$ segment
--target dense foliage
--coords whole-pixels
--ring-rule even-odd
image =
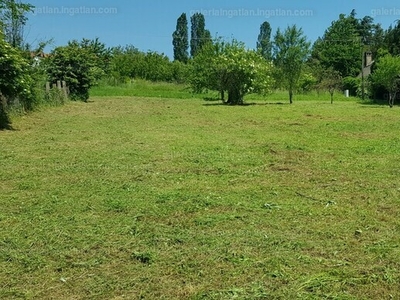
[[[2,38],[0,32],[0,117],[0,128],[8,127],[9,121],[8,111],[12,108],[17,109],[22,112],[33,110],[38,103],[42,100],[40,94],[37,89],[37,84],[41,73],[33,68],[32,69],[31,60],[26,58],[26,54],[19,49],[13,47]]]
[[[243,104],[244,96],[249,93],[260,93],[265,94],[271,92],[273,84],[272,71],[272,64],[266,61],[261,54],[253,50],[247,50],[244,44],[234,40],[229,43],[218,40],[213,43],[209,43],[193,60],[192,68],[191,85],[195,91],[199,91],[203,89],[212,89],[221,91],[222,95],[226,90],[228,94],[227,104]]]
[[[103,55],[107,55],[101,50],[105,48],[97,41],[91,42],[87,40],[83,40],[81,43],[74,41],[69,42],[67,46],[62,47],[58,47],[52,51],[45,63],[50,82],[55,83],[58,81],[65,81],[69,88],[71,99],[87,101],[89,97],[89,89],[92,86],[105,75],[105,70],[107,67]]]
[[[172,63],[166,55],[151,51],[145,53],[132,46],[114,48],[112,52],[111,66],[112,84],[116,84],[126,82],[131,79],[143,79],[151,81],[179,82],[180,83],[186,80],[187,66],[183,63],[179,61],[173,61]]]
[[[185,63],[188,61],[189,57],[188,51],[189,47],[188,28],[188,23],[187,18],[185,13],[181,13],[183,14],[178,18],[177,23],[176,29],[173,34],[173,44],[174,60],[179,61]]]
[[[390,54],[395,55],[400,55],[400,21],[399,19],[394,27],[391,25],[386,32],[385,36],[384,37],[384,47]]]
[[[191,18],[191,32],[190,47],[190,51],[191,57],[194,57],[200,52],[204,45],[208,44],[211,40],[211,33],[205,27],[205,18],[203,14],[199,13],[195,13]]]
[[[260,31],[256,45],[257,49],[266,60],[272,60],[272,45],[271,36],[272,30],[271,26],[269,22],[266,21],[262,23],[260,27]]]
[[[25,100],[30,98],[30,90],[32,82],[30,76],[30,67],[28,62],[19,50],[13,47],[5,41],[0,39],[0,92],[7,98],[9,103],[18,98],[26,104]]]
[[[33,92],[34,85],[30,67],[25,55],[21,51],[23,44],[23,28],[27,20],[26,13],[32,9],[31,5],[18,2],[11,0],[0,0],[0,129],[9,126],[10,120],[7,112],[9,106],[17,105],[25,109],[32,109],[35,101],[35,96]]]
[[[361,61],[360,63],[361,53],[361,38],[358,33],[354,21],[352,17],[341,14],[338,20],[334,21],[330,27],[325,32],[322,38],[319,38],[313,46],[312,56],[319,61],[324,68],[332,68],[340,73],[340,75],[344,77],[349,76],[357,76],[360,71]]]
[[[372,72],[375,68],[374,63],[382,53],[390,53],[395,54],[395,50],[400,44],[396,37],[395,28],[389,27],[389,31],[384,31],[379,23],[375,23],[372,17],[368,16],[358,19],[354,10],[349,15],[341,14],[338,20],[333,21],[330,27],[325,31],[324,35],[315,42],[312,49],[312,64],[322,67],[324,69],[332,69],[338,72],[342,78],[342,87],[350,91],[351,95],[358,96],[364,98],[365,95],[371,95],[379,97],[385,92],[375,86],[367,86],[367,79],[369,72],[361,71],[362,68],[371,68]],[[369,62],[365,60],[365,53],[372,53],[372,61]]]
[[[379,59],[377,63],[376,70],[372,76],[371,80],[373,84],[384,87],[388,92],[389,96],[388,98],[390,107],[393,107],[397,94],[400,88],[400,56],[392,56],[391,54],[387,54],[387,55]]]

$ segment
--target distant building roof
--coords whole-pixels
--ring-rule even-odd
[[[46,58],[50,56],[51,55],[43,52],[31,52],[30,54],[31,58]]]

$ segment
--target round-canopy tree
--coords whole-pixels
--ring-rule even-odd
[[[338,71],[342,77],[354,77],[358,75],[360,71],[360,55],[361,37],[356,26],[358,22],[353,15],[346,16],[345,14],[340,14],[339,19],[332,22],[331,26],[327,28],[323,36],[317,39],[312,48],[312,57],[320,62],[324,68],[332,68]]]
[[[268,62],[256,51],[246,49],[243,43],[234,40],[229,43],[218,40],[213,43],[208,44],[193,60],[193,69],[191,81],[192,86],[195,90],[206,89],[218,90],[222,92],[227,90],[228,94],[227,103],[234,105],[243,104],[244,96],[249,93],[258,93],[265,94],[270,93],[273,85],[272,70],[272,64]]]
[[[379,85],[383,86],[387,90],[389,94],[389,106],[393,107],[398,91],[400,87],[400,56],[393,56],[388,54],[378,60],[375,71],[372,76],[372,82]]]

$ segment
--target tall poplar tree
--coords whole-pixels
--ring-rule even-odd
[[[265,59],[270,60],[271,60],[272,56],[272,51],[271,34],[272,30],[269,22],[265,21],[260,27],[260,33],[258,37],[257,45],[257,49]]]
[[[209,31],[205,29],[205,19],[204,15],[200,13],[195,13],[191,18],[191,28],[190,53],[192,57],[195,57],[197,53],[201,50],[204,45],[210,42],[212,42],[211,37],[211,35]]]
[[[177,23],[176,29],[173,34],[173,42],[174,60],[180,61],[184,63],[188,61],[189,56],[188,52],[189,46],[188,27],[188,23],[186,14],[182,12],[182,15],[178,18]]]

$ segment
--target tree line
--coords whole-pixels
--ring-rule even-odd
[[[295,25],[283,29],[277,28],[274,33],[269,22],[263,22],[254,49],[248,49],[241,41],[224,39],[220,37],[212,38],[204,17],[200,12],[192,15],[189,20],[184,12],[177,18],[176,29],[172,34],[173,60],[161,53],[151,51],[143,52],[131,45],[109,48],[97,38],[92,40],[70,41],[67,45],[55,48],[44,58],[38,59],[47,43],[41,43],[35,48],[23,42],[23,30],[27,20],[27,14],[35,7],[15,0],[0,0],[0,125],[9,123],[7,112],[10,107],[17,107],[23,111],[31,110],[41,103],[54,101],[52,97],[42,92],[45,81],[52,83],[62,80],[68,83],[71,99],[87,101],[89,94],[89,89],[100,82],[113,85],[122,84],[132,79],[139,78],[152,81],[164,81],[188,84],[196,92],[211,90],[219,91],[223,102],[230,104],[242,104],[247,93],[267,94],[277,89],[287,89],[289,103],[293,102],[294,94],[318,90],[330,91],[332,101],[335,90],[348,89],[353,96],[381,98],[388,94],[389,104],[393,107],[400,85],[400,20],[385,30],[369,16],[358,18],[354,10],[347,15],[341,14],[312,45],[302,30]],[[374,58],[370,66],[366,66],[366,52]],[[369,67],[369,73],[364,75],[364,67]]]
[[[201,45],[202,51],[197,47],[195,53],[188,56],[188,43],[178,43],[188,40],[187,18],[184,13],[178,18],[176,30],[173,35],[174,39],[174,60],[185,63],[189,62],[192,66],[192,72],[189,78],[191,84],[196,90],[209,89],[219,89],[224,100],[224,91],[229,89],[230,82],[236,78],[235,86],[240,86],[239,80],[245,81],[250,78],[241,78],[240,71],[233,75],[228,64],[222,65],[224,56],[232,55],[232,47],[242,53],[242,59],[238,59],[235,63],[237,68],[251,69],[261,62],[264,66],[264,72],[267,68],[270,76],[273,80],[263,90],[281,88],[289,91],[289,102],[293,103],[293,93],[298,92],[307,92],[311,90],[327,90],[331,95],[331,101],[336,90],[349,90],[351,95],[366,98],[384,98],[387,94],[392,107],[400,86],[400,21],[385,30],[369,16],[358,18],[354,9],[348,15],[340,14],[338,19],[333,21],[321,37],[312,44],[308,41],[301,28],[294,25],[283,30],[278,28],[273,36],[270,22],[262,22],[255,50],[244,50],[244,45],[235,41],[231,42],[223,41],[219,38],[211,41],[207,38],[200,40],[206,42]],[[228,103],[242,103],[244,95],[239,95],[235,101],[229,96]],[[244,59],[248,52],[253,52],[253,60]],[[256,91],[250,87],[247,92]],[[193,15],[191,21],[199,16]],[[368,62],[367,55],[373,59]],[[254,78],[250,81],[257,85]],[[230,47],[225,46],[230,42]]]

